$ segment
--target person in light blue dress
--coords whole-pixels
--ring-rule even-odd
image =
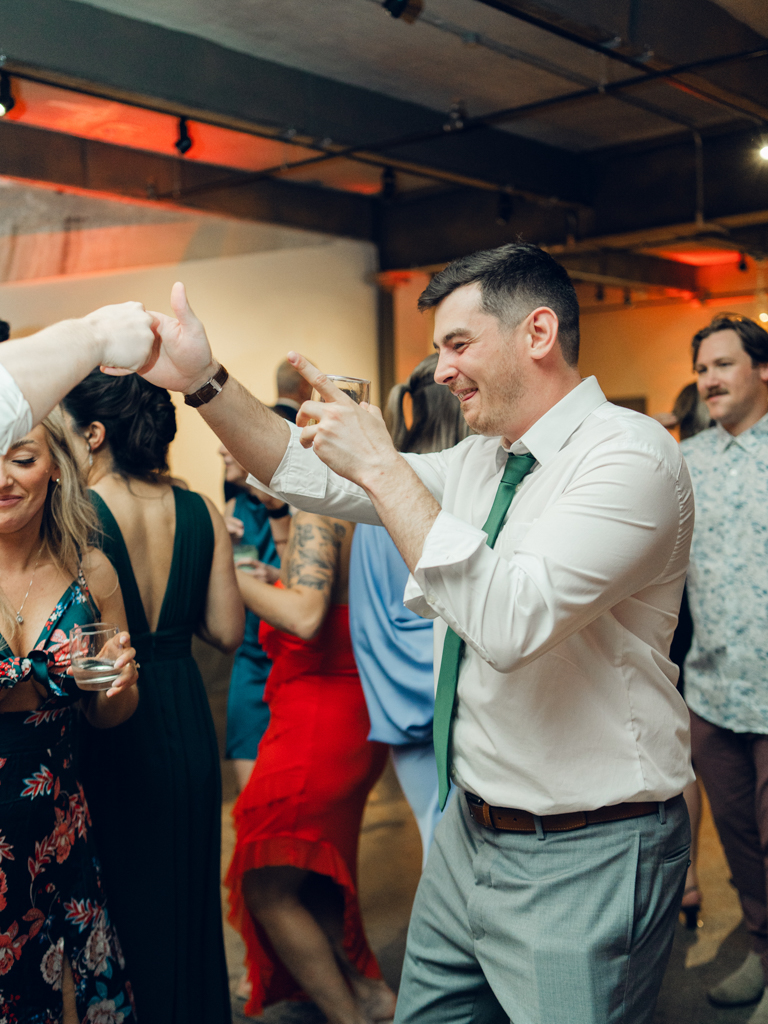
[[[433,621],[421,618],[403,606],[403,593],[410,572],[385,528],[361,524],[356,527],[352,544],[349,590],[350,625],[353,647],[371,721],[370,740],[390,744],[395,772],[416,819],[421,836],[424,862],[441,812],[438,805],[438,782],[432,738],[432,723],[434,708]],[[461,413],[459,401],[447,389],[433,381],[438,358],[435,353],[418,365],[407,382],[392,389],[387,408],[387,422],[396,447],[401,451],[423,453],[451,448],[470,433]],[[407,425],[404,401],[409,395],[412,407],[411,426]]]

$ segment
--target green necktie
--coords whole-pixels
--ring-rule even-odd
[[[450,787],[449,774],[449,758],[451,727],[455,703],[460,664],[466,643],[449,627],[446,636],[442,656],[436,695],[433,728],[433,739],[438,771],[440,808],[444,808]],[[487,533],[487,545],[493,548],[505,517],[520,482],[533,467],[536,461],[532,454],[516,456],[510,453],[489,516],[482,530]]]

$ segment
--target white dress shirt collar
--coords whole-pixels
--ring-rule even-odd
[[[508,448],[501,447],[501,451],[518,455],[530,452],[542,466],[552,460],[589,415],[607,401],[595,377],[591,376],[585,379],[538,419],[521,437]]]

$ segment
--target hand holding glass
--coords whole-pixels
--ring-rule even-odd
[[[70,654],[72,674],[78,687],[87,691],[108,690],[120,674],[121,669],[115,669],[115,663],[124,650],[117,640],[119,628],[116,624],[98,622],[81,626],[77,624],[70,632]]]
[[[370,402],[370,380],[359,378],[327,374],[327,379],[335,384],[338,389],[358,404]],[[313,389],[311,397],[312,401],[324,402],[325,400],[317,390]],[[313,425],[319,421],[311,419],[307,425]]]

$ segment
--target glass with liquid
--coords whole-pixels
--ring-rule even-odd
[[[70,653],[72,674],[78,687],[86,691],[108,690],[122,671],[115,669],[115,662],[123,651],[116,639],[120,628],[115,624],[98,622],[80,626],[76,625],[70,632]]]
[[[337,388],[357,403],[370,402],[370,380],[338,375],[327,374],[327,379],[333,382]],[[311,397],[311,401],[326,401],[317,390],[313,389]],[[317,420],[310,420],[309,425],[316,424]]]

